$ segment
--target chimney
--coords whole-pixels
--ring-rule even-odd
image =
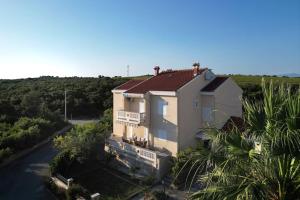
[[[154,75],[157,76],[159,73],[160,67],[158,66],[156,66],[154,67],[155,73]]]
[[[199,76],[200,70],[200,63],[198,62],[199,63],[194,63],[193,66],[193,75],[195,78],[198,74]]]

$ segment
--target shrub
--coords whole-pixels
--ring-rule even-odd
[[[72,164],[73,164],[74,160],[71,156],[69,151],[62,151],[54,157],[50,163],[50,170],[51,174],[57,174],[55,173],[65,174]]]
[[[54,140],[54,144],[56,148],[60,151],[67,151],[71,153],[71,158],[76,157],[78,161],[87,162],[85,161],[104,159],[104,145],[106,134],[102,128],[104,128],[99,124],[90,123],[92,124],[77,125],[69,132],[66,135],[57,137]]]

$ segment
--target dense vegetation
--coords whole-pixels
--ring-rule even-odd
[[[52,112],[56,112],[62,116],[64,113],[64,91],[67,90],[67,98],[68,118],[75,117],[94,117],[98,118],[101,113],[108,108],[112,107],[112,99],[111,90],[115,87],[123,83],[128,79],[116,77],[115,78],[103,77],[101,76],[97,78],[88,78],[72,77],[68,78],[48,77],[33,78],[12,80],[0,80],[0,122],[3,121],[11,123],[17,121],[22,116],[30,116],[28,117],[36,116],[37,112],[41,106],[46,106]]]
[[[295,90],[299,89],[300,82],[300,78],[276,77],[278,76],[269,76],[263,75],[265,76],[251,75],[230,75],[230,76],[243,90],[243,94],[244,98],[250,99],[253,100],[262,100],[263,97],[261,84],[262,78],[267,82],[273,81],[272,82],[276,85],[285,84],[289,84],[291,88],[291,90],[295,91]]]
[[[183,172],[194,179],[196,179],[202,184],[203,189],[196,192],[192,195],[192,199],[272,199],[276,200],[291,199],[299,199],[300,195],[300,163],[299,159],[300,155],[300,91],[291,92],[290,88],[283,85],[275,86],[272,83],[267,85],[262,83],[263,100],[254,102],[246,100],[244,102],[246,129],[242,130],[235,128],[228,132],[224,132],[216,130],[207,133],[207,137],[210,138],[209,146],[205,146],[200,144],[198,148],[188,154],[184,154],[174,170]],[[182,166],[180,170],[179,169],[180,164]]]
[[[0,162],[7,158],[12,154],[27,148],[31,147],[52,134],[67,124],[60,118],[60,117],[46,109],[40,109],[36,115],[31,118],[27,117],[22,117],[18,120],[12,124],[4,122],[0,122]]]

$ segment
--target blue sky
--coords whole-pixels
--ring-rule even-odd
[[[71,76],[126,75],[126,66],[130,64],[130,75],[137,75],[153,73],[153,65],[159,65],[163,68],[182,68],[191,67],[193,62],[198,61],[204,66],[211,68],[217,73],[265,74],[300,73],[300,1],[253,0],[249,1],[243,0],[180,0],[109,0],[105,1],[95,0],[38,0],[34,1],[0,0],[0,78],[38,77],[42,75]]]

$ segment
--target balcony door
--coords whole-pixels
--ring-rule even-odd
[[[139,113],[145,113],[145,102],[144,101],[140,101],[139,104]]]

